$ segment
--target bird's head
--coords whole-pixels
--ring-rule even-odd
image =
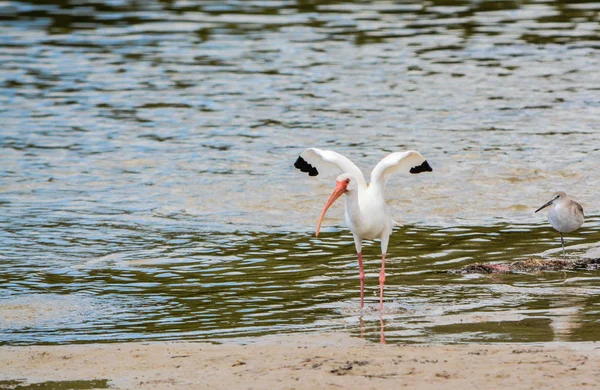
[[[545,208],[554,204],[555,202],[567,199],[567,196],[565,192],[560,191],[553,193],[551,200],[546,203],[535,211],[535,213]]]
[[[566,193],[562,191],[557,191],[559,192],[556,192],[552,195],[552,199],[555,200],[560,200],[568,198]]]
[[[347,173],[343,173],[336,178],[336,187],[326,203],[324,207],[320,216],[316,230],[316,236],[320,235],[319,234],[321,225],[325,215],[330,206],[342,195],[349,192],[354,191],[357,187],[356,181],[353,176]]]
[[[344,188],[345,190],[344,194],[345,193],[353,191],[357,189],[357,181],[351,174],[347,173],[341,173],[336,179],[336,189],[340,186]]]

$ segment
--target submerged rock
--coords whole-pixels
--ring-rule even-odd
[[[572,260],[533,258],[517,261],[509,263],[498,263],[494,264],[488,263],[477,263],[468,265],[457,270],[450,270],[449,273],[456,274],[470,274],[474,273],[487,274],[518,273],[526,273],[544,271],[557,271],[581,269],[590,270],[596,270],[600,269],[600,258]]]

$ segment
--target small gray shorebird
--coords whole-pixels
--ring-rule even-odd
[[[563,251],[563,258],[565,255],[565,251],[563,233],[568,233],[577,230],[584,222],[584,212],[581,205],[570,198],[565,192],[560,191],[553,194],[552,199],[536,210],[535,213],[547,207],[551,206],[551,207],[548,213],[548,219],[551,224],[560,234]]]

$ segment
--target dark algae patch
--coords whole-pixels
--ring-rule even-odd
[[[63,381],[50,381],[35,383],[27,383],[23,380],[10,380],[0,381],[0,389],[20,390],[28,389],[26,390],[35,389],[69,390],[90,389],[106,389],[111,387],[108,385],[109,380],[105,379],[101,379],[99,380],[85,380]]]
[[[600,267],[600,258],[590,259],[569,260],[557,259],[551,259],[532,258],[524,260],[516,261],[509,263],[499,263],[495,264],[483,263],[477,263],[468,265],[457,270],[450,270],[449,273],[456,274],[474,274],[472,273],[487,274],[516,273],[529,273],[545,271],[587,270],[598,270]]]

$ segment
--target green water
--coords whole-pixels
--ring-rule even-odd
[[[566,236],[568,258],[591,256],[600,242],[599,169],[600,3],[591,1],[227,1],[80,2],[66,1],[11,1],[0,3],[0,66],[4,71],[0,83],[0,345],[159,340],[217,340],[233,337],[296,332],[345,331],[377,342],[383,332],[387,342],[508,342],[598,340],[600,274],[589,270],[484,276],[445,273],[476,262],[508,262],[531,257],[560,257],[560,242],[543,215],[532,213],[557,190],[565,190],[583,205],[587,218],[583,228]],[[313,237],[318,214],[334,186],[334,177],[311,179],[292,168],[299,153],[309,145],[338,151],[352,159],[365,173],[390,151],[418,149],[433,166],[433,173],[393,178],[386,189],[391,211],[402,224],[389,241],[384,317],[378,314],[379,243],[365,242],[366,310],[359,311],[358,268],[351,235],[343,226],[341,202],[328,213],[319,239]]]

